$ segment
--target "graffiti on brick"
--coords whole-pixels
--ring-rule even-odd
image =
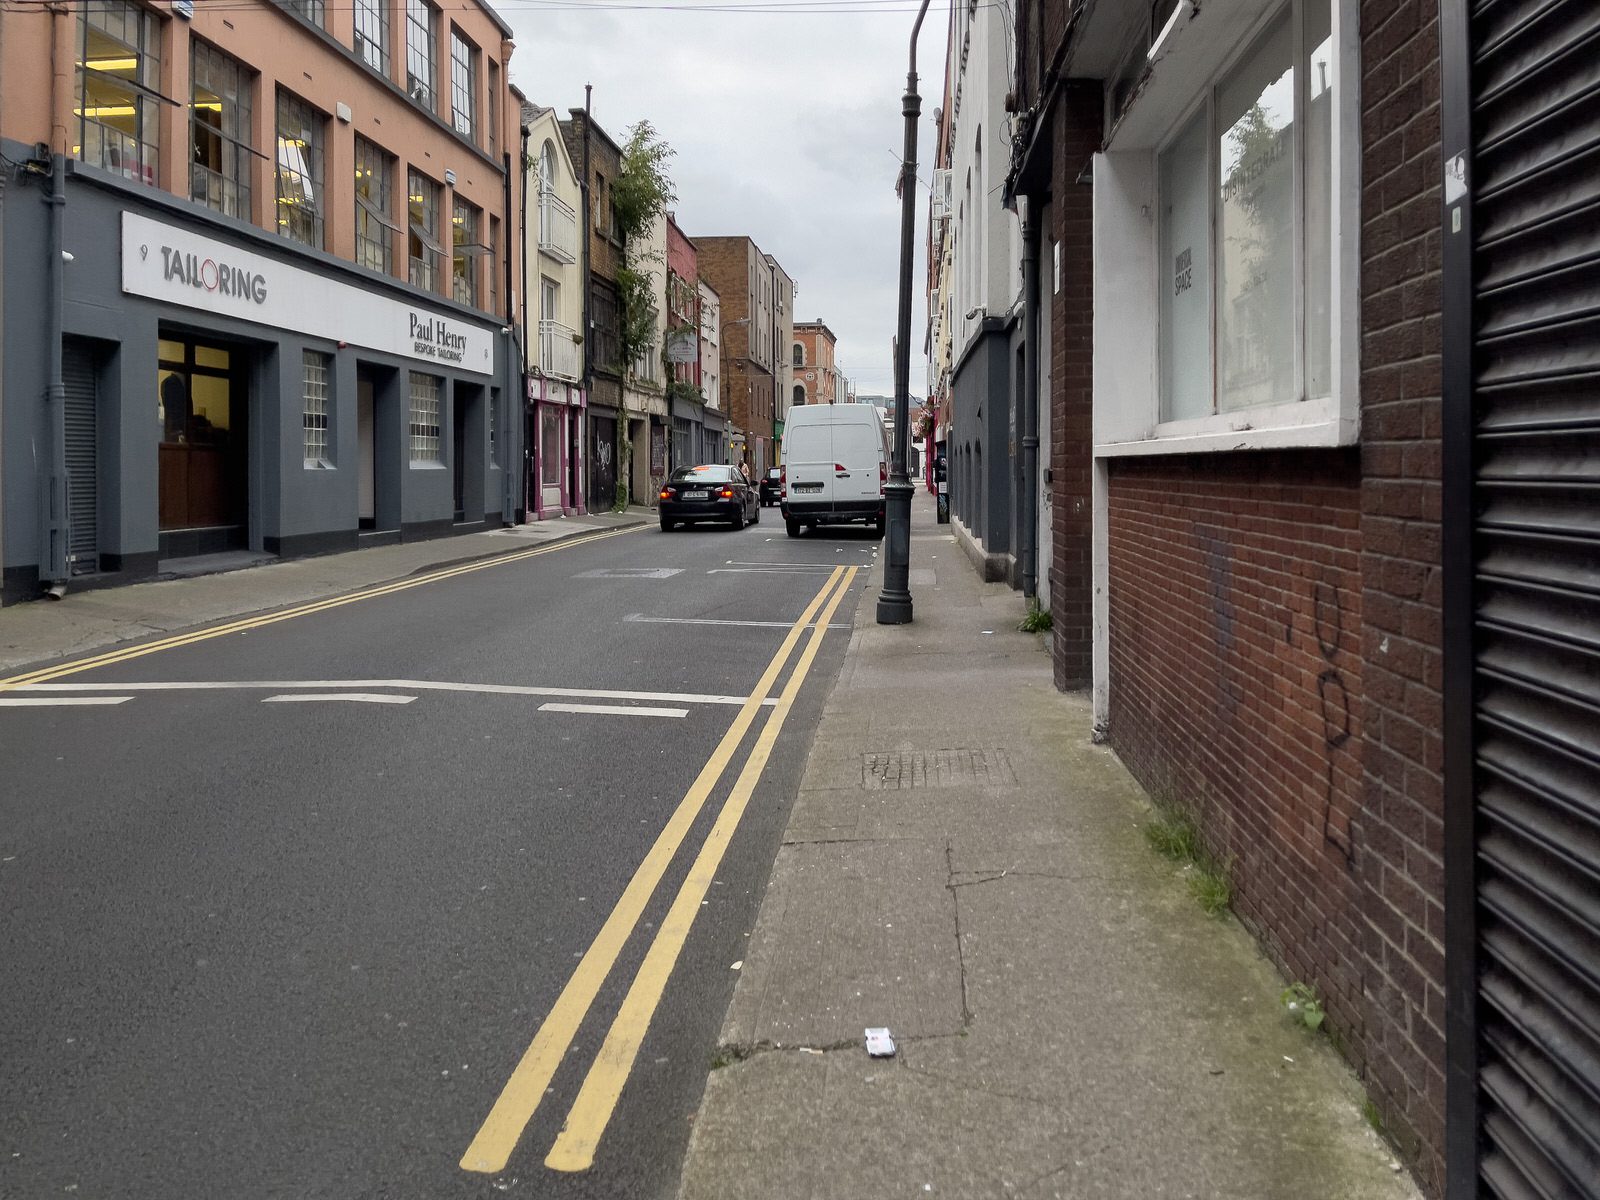
[[[1324,839],[1341,853],[1347,868],[1353,867],[1354,857],[1348,815],[1335,811],[1336,781],[1335,752],[1349,741],[1351,734],[1351,712],[1349,690],[1335,660],[1345,636],[1343,607],[1340,590],[1330,582],[1318,581],[1314,586],[1314,623],[1318,649],[1327,665],[1318,676],[1317,685],[1325,745],[1325,788],[1322,825]]]

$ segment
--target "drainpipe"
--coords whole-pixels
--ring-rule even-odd
[[[504,319],[511,332],[510,347],[516,357],[507,367],[508,393],[502,399],[506,413],[514,411],[522,415],[525,390],[525,359],[523,349],[525,330],[518,324],[512,300],[512,256],[509,242],[513,228],[520,232],[526,227],[523,223],[512,224],[512,154],[504,153],[504,204],[505,220],[503,230],[505,246],[503,302],[505,306]],[[510,452],[510,442],[513,429],[517,431],[519,441],[526,421],[513,422],[504,419],[501,423],[508,444],[502,448],[504,467],[502,471],[502,524],[513,524],[521,487],[520,481],[513,480],[511,466],[516,459]],[[523,129],[523,152],[526,145],[526,129]],[[519,154],[517,164],[520,169],[523,156]],[[525,219],[525,188],[522,215]]]
[[[1021,205],[1022,212],[1025,364],[1023,407],[1023,484],[1021,501],[1022,531],[1022,588],[1025,598],[1036,597],[1038,532],[1036,515],[1037,505],[1039,443],[1038,428],[1039,339],[1038,260],[1040,239],[1034,203],[1026,202]]]
[[[64,276],[65,158],[63,153],[67,132],[59,101],[63,90],[61,64],[61,30],[69,13],[65,10],[52,10],[52,114],[51,183],[44,201],[48,207],[46,326],[47,380],[44,396],[44,423],[48,445],[47,465],[40,475],[39,576],[48,596],[59,599],[64,593],[68,576],[67,545],[68,540],[63,358],[64,306]]]
[[[529,484],[534,448],[526,434],[528,427],[526,404],[529,379],[527,357],[531,344],[528,323],[527,295],[529,284],[527,250],[527,184],[528,148],[531,131],[527,124],[520,121],[520,153],[518,168],[521,173],[520,209],[518,226],[520,263],[523,286],[518,296],[518,312],[515,316],[522,333],[521,359],[519,365],[520,392],[517,398],[516,410],[519,415],[518,427],[524,432],[522,481],[524,521],[534,516],[534,497]]]

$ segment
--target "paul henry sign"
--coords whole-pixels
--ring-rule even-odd
[[[494,374],[494,329],[424,307],[415,307],[301,268],[129,212],[122,213],[122,289],[126,293],[486,375]]]

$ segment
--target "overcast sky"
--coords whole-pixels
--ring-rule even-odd
[[[670,166],[678,194],[675,215],[688,236],[748,234],[797,281],[796,318],[825,321],[838,337],[837,359],[860,393],[892,394],[892,351],[897,302],[900,208],[894,189],[905,131],[901,108],[916,0],[489,0],[516,32],[511,79],[533,102],[562,112],[583,105],[585,83],[592,83],[594,119],[620,143],[628,126],[646,117],[678,153]],[[919,45],[919,176],[927,181],[934,147],[933,111],[941,103],[949,0],[932,0]],[[926,383],[924,265],[928,190],[918,186],[910,392],[923,396]],[[757,11],[708,11],[731,6]]]

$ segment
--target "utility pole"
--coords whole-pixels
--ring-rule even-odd
[[[920,114],[920,97],[917,90],[916,54],[918,37],[930,0],[922,0],[911,35],[907,86],[903,101],[905,135],[900,184],[902,208],[898,319],[894,361],[894,429],[891,456],[890,478],[885,487],[887,538],[884,581],[877,604],[876,617],[879,624],[903,624],[913,621],[913,603],[909,588],[909,532],[911,500],[914,489],[907,475],[907,439],[909,396],[909,358],[916,191],[917,124]]]

